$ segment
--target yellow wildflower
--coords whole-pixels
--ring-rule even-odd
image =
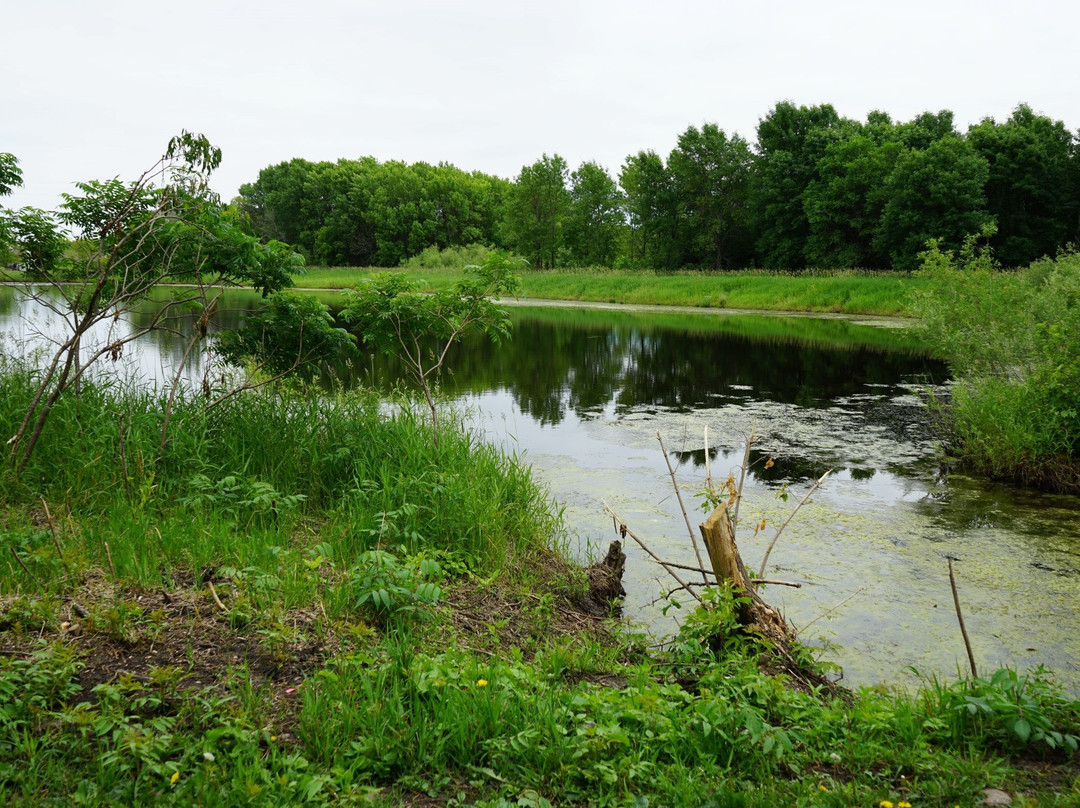
[[[170,785],[174,785],[178,780],[180,776],[178,771],[173,773],[170,779]]]
[[[897,804],[897,808],[912,808],[911,803],[905,801],[901,801]]]
[[[482,678],[477,680],[476,685],[478,687],[485,687],[488,685],[488,681]]]
[[[819,789],[823,792],[827,792],[828,790],[827,786],[823,784],[819,784]]]
[[[880,808],[894,808],[894,804],[888,800],[882,800],[879,804]]]

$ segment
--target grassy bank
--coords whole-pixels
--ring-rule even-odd
[[[445,429],[436,450],[425,420],[359,392],[323,397],[290,388],[244,394],[204,413],[201,397],[181,401],[162,449],[160,400],[153,395],[85,386],[79,399],[62,401],[24,473],[0,470],[0,792],[9,804],[338,805],[709,805],[981,805],[984,787],[1004,788],[1030,805],[1075,805],[1080,799],[1080,767],[1070,746],[1080,730],[1080,709],[1041,677],[1001,672],[986,679],[930,683],[920,694],[807,687],[778,669],[767,648],[735,628],[731,598],[720,591],[662,650],[602,619],[581,572],[558,552],[564,528],[524,465],[485,446],[459,427]],[[26,370],[8,365],[0,373],[0,436],[14,433],[32,387]]]
[[[921,287],[920,279],[904,273],[869,273],[843,272],[793,275],[762,272],[732,272],[728,273],[623,271],[597,269],[523,273],[523,296],[530,298],[596,302],[789,311],[822,312],[892,316],[910,314],[909,299],[912,291]],[[304,276],[295,277],[298,287],[326,289],[351,287],[378,269],[326,268],[311,267]],[[399,270],[425,281],[431,290],[444,288],[462,277],[460,270],[444,268],[410,269]]]

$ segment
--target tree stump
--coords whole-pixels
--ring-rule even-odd
[[[587,573],[589,589],[586,606],[591,613],[604,616],[616,613],[620,610],[619,602],[626,594],[622,582],[623,574],[625,569],[626,557],[619,540],[611,541],[608,552],[605,558],[588,568]]]
[[[740,600],[736,615],[739,623],[746,628],[754,628],[786,650],[789,638],[789,632],[786,622],[781,615],[761,598],[747,573],[738,550],[727,505],[721,503],[699,527],[718,583],[727,582]]]

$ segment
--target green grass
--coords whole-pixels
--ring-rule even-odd
[[[681,632],[661,650],[580,611],[584,576],[559,556],[565,527],[523,464],[480,443],[458,426],[445,429],[436,450],[426,420],[401,401],[391,408],[363,391],[321,396],[292,386],[247,393],[205,413],[199,396],[182,400],[160,451],[161,400],[145,393],[87,385],[78,399],[62,400],[24,473],[0,467],[0,792],[6,804],[324,805],[871,806],[885,800],[917,806],[977,806],[987,785],[1026,794],[1024,805],[1066,806],[1080,804],[1080,766],[1071,747],[1080,731],[1080,708],[1040,674],[1001,672],[981,680],[932,681],[917,695],[872,688],[853,694],[795,686],[785,674],[770,673],[769,649],[737,629],[730,593],[713,592],[710,610],[687,615]],[[9,362],[0,371],[0,435],[13,434],[32,387],[32,372]]]
[[[909,296],[922,285],[918,278],[903,273],[859,273],[852,271],[805,274],[786,274],[766,272],[732,272],[728,273],[623,271],[593,269],[523,273],[523,296],[527,298],[614,303],[681,306],[697,308],[725,308],[779,311],[824,312],[893,316],[910,314]],[[330,289],[352,287],[377,270],[349,268],[337,269],[311,267],[305,275],[294,278],[297,285],[304,288]],[[444,268],[410,269],[399,270],[423,280],[431,290],[442,289],[461,278],[461,270]]]

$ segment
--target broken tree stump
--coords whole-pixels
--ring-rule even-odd
[[[620,541],[616,540],[611,542],[605,558],[588,568],[587,573],[589,590],[585,605],[588,611],[599,616],[606,616],[620,612],[619,603],[626,594],[622,582],[626,561],[626,557]]]
[[[783,617],[760,597],[746,570],[738,550],[727,505],[721,503],[701,525],[700,529],[717,582],[727,582],[740,600],[736,614],[739,624],[747,628],[755,628],[766,637],[786,649],[789,637],[788,627]]]

